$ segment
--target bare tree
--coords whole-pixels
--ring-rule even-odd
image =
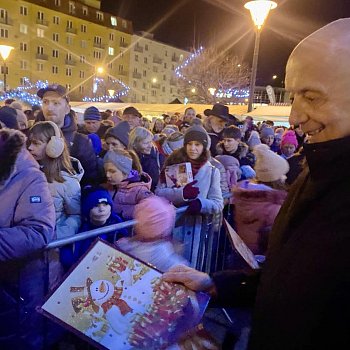
[[[210,47],[203,50],[194,57],[189,59],[180,66],[176,71],[178,79],[178,85],[183,98],[187,97],[191,103],[212,104],[219,102],[224,103],[235,102],[244,102],[243,90],[249,86],[250,72],[250,68],[248,64],[244,62],[237,56],[228,51],[221,51],[215,47]]]

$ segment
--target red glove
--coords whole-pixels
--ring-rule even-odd
[[[192,186],[198,182],[197,180],[194,181],[184,186],[183,191],[183,198],[186,199],[193,199],[197,198],[197,197],[200,192],[198,187],[194,187]]]
[[[192,200],[194,201],[189,202],[188,208],[187,208],[185,213],[187,214],[194,215],[200,214],[202,206],[201,203],[202,202],[198,199]]]

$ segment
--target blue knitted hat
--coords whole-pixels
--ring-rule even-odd
[[[108,191],[100,187],[96,188],[89,188],[87,192],[82,196],[81,203],[82,214],[85,218],[89,218],[90,212],[91,209],[101,203],[106,203],[110,205],[112,209],[113,207],[113,202],[111,197]]]
[[[100,121],[102,120],[101,115],[99,111],[95,106],[91,106],[86,109],[84,113],[84,120],[93,120]]]

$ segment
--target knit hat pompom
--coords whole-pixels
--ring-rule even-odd
[[[289,170],[289,165],[287,161],[283,158],[269,149],[268,145],[262,144],[256,146],[253,151],[256,157],[256,162],[255,167],[256,177],[259,181],[264,182],[271,182],[284,179],[286,174]]]
[[[208,138],[209,140],[209,136],[207,132],[202,126],[198,125],[194,125],[192,126],[186,130],[184,137],[184,145],[185,145],[192,141],[196,141],[202,143],[205,149],[208,149],[209,143]]]
[[[282,136],[281,146],[285,146],[283,145],[288,144],[294,145],[296,148],[298,147],[298,143],[295,132],[292,130],[287,130]]]
[[[126,151],[119,150],[115,150],[113,151],[108,151],[104,157],[104,164],[109,163],[111,163],[120,170],[123,174],[128,175],[129,175],[132,169],[132,159],[128,152]]]
[[[174,206],[165,199],[154,195],[143,200],[135,206],[134,217],[137,222],[135,226],[136,237],[146,240],[156,240],[170,237],[175,223],[175,217],[176,215]]]
[[[84,120],[92,120],[101,121],[101,115],[99,111],[95,106],[91,106],[86,109],[84,113]]]

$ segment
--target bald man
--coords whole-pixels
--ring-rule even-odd
[[[255,302],[253,322],[248,348],[269,350],[340,349],[350,348],[350,92],[350,18],[336,21],[320,29],[302,41],[292,53],[288,61],[286,73],[286,89],[290,91],[293,103],[289,123],[299,126],[308,136],[308,143],[304,146],[307,163],[305,169],[294,184],[276,220],[270,237],[268,254],[262,273],[248,276],[242,273],[224,272],[212,276],[184,267],[165,274],[164,278],[169,281],[181,281],[194,290],[208,290],[225,305],[240,305]],[[256,297],[254,284],[258,285]]]

